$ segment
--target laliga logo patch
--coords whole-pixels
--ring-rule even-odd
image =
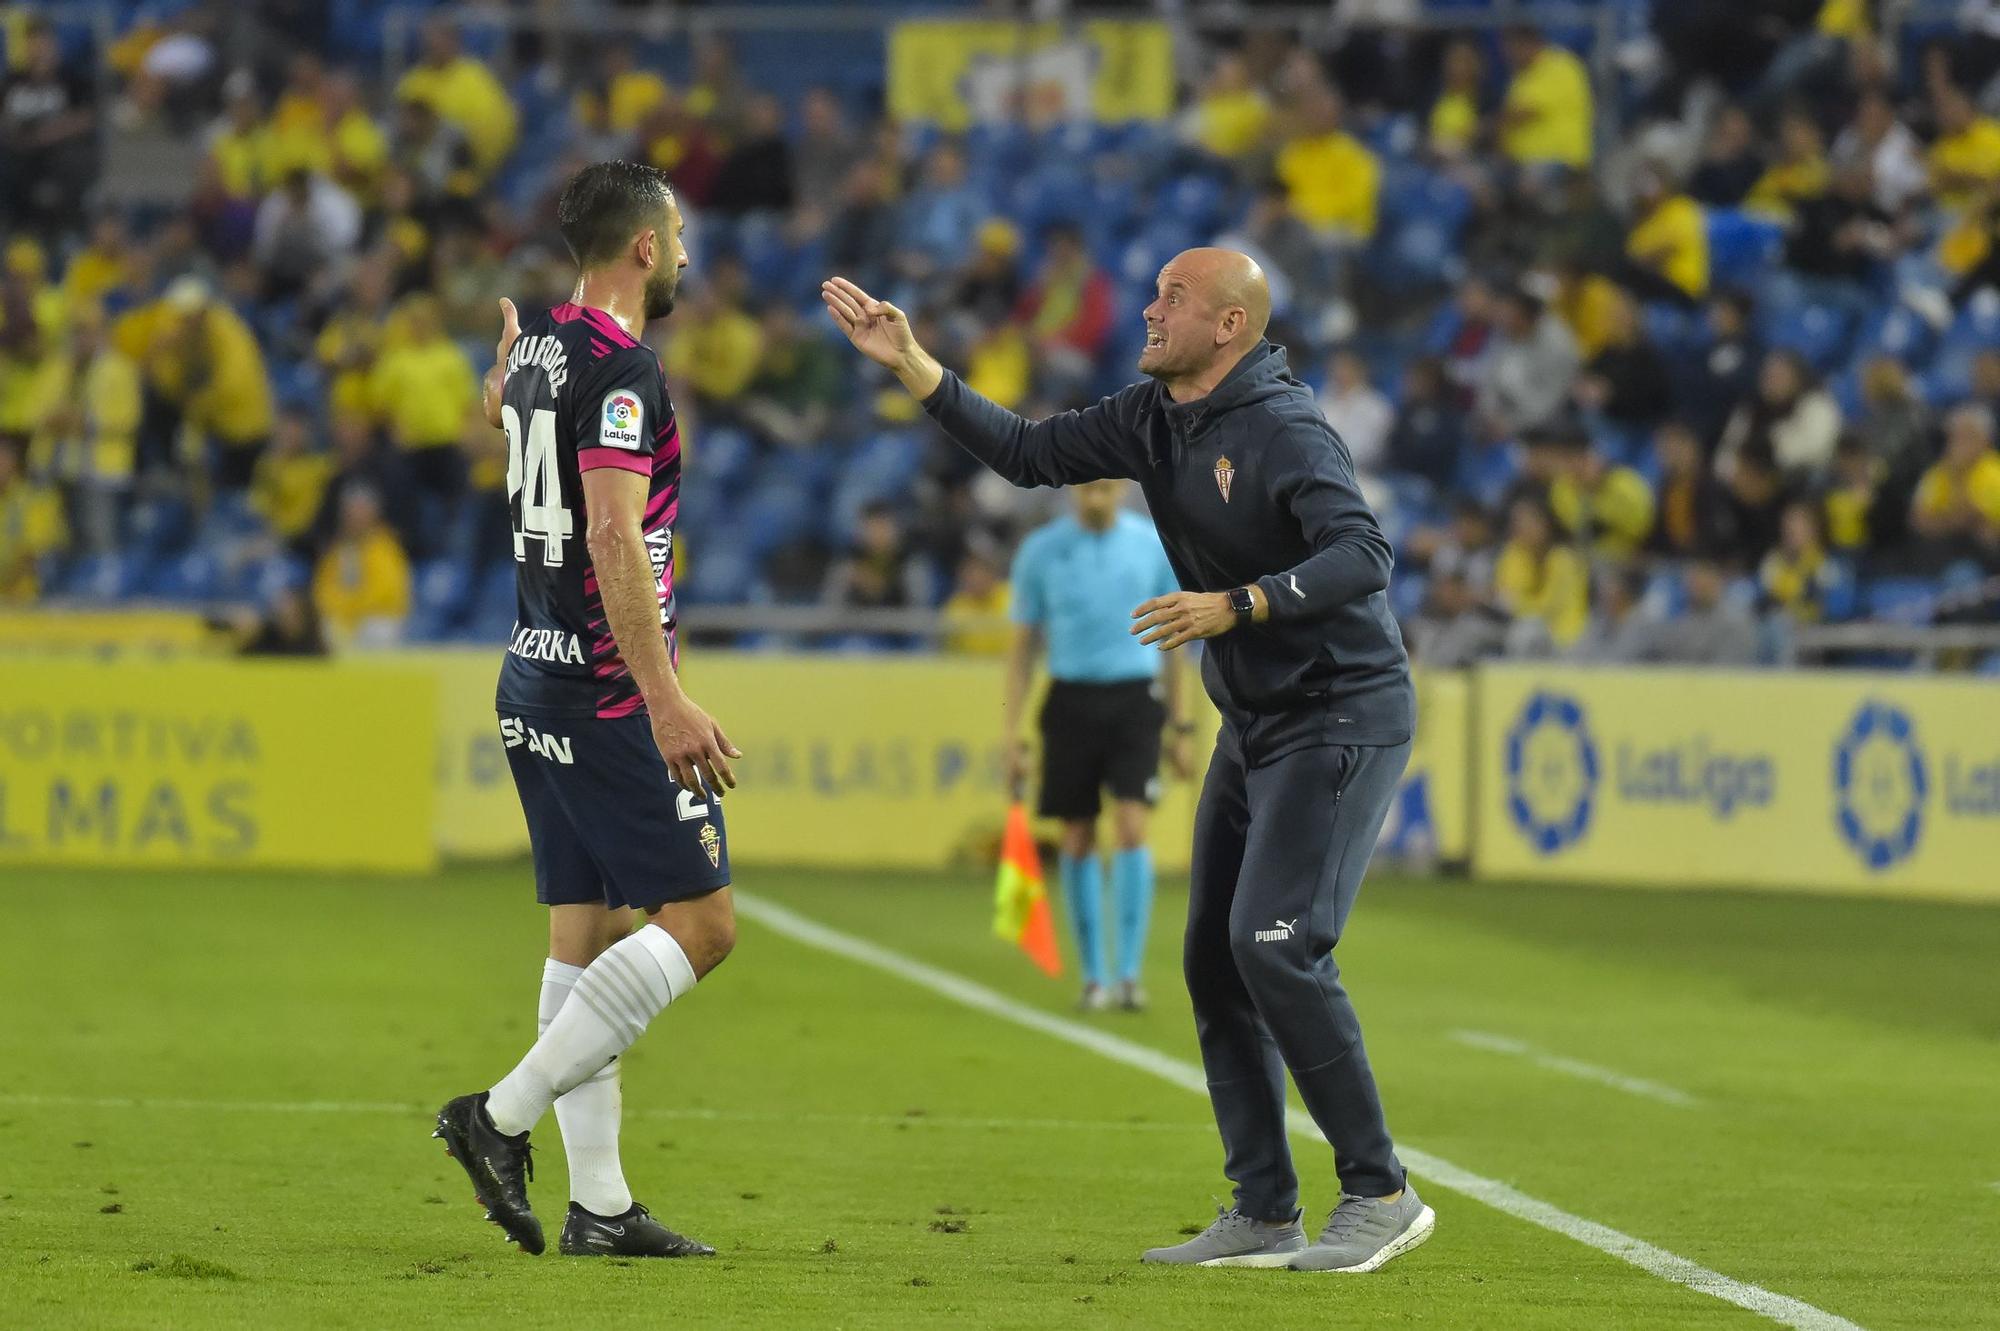
[[[1870,870],[1882,871],[1911,856],[1919,842],[1928,787],[1928,769],[1909,714],[1887,702],[1869,701],[1862,704],[1835,745],[1832,768],[1836,824],[1844,840]]]
[[[1214,468],[1214,476],[1221,495],[1226,504],[1229,501],[1235,465],[1225,456],[1218,458]]]
[[[1591,820],[1600,772],[1598,750],[1580,703],[1573,696],[1539,691],[1531,697],[1508,732],[1503,746],[1509,817],[1517,829],[1540,855],[1552,855],[1582,839]]]
[[[613,390],[603,400],[600,446],[637,450],[642,446],[644,415],[642,405],[634,393],[627,390]]]
[[[712,823],[705,822],[699,833],[699,840],[713,868],[719,866],[721,846],[721,837]]]

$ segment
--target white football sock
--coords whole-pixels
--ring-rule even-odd
[[[618,1060],[614,1058],[605,1068],[555,1101],[554,1108],[568,1161],[571,1200],[596,1215],[621,1216],[634,1202],[622,1172],[619,1151],[622,1094]],[[585,968],[550,959],[545,962],[538,1015],[538,1034],[546,1030],[569,996]]]
[[[486,1109],[497,1130],[510,1135],[528,1131],[560,1096],[583,1083],[636,1041],[656,1014],[694,987],[695,973],[680,946],[665,929],[649,924],[609,948],[585,969],[547,1029],[513,1071],[491,1089]]]

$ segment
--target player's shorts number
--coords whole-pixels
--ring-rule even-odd
[[[679,789],[677,797],[676,811],[680,821],[690,821],[694,819],[708,817],[710,809],[707,803],[698,803],[695,798],[695,793],[686,789]]]
[[[507,481],[515,560],[526,562],[525,537],[532,536],[542,540],[544,564],[553,567],[562,566],[565,540],[574,533],[574,519],[563,499],[556,441],[556,417],[554,411],[540,407],[532,411],[525,437],[516,408],[508,403],[501,408],[508,450]]]

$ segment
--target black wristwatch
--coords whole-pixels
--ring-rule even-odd
[[[1230,607],[1236,616],[1239,623],[1251,621],[1255,610],[1255,602],[1249,587],[1240,586],[1227,591]]]

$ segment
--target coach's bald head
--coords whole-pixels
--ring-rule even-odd
[[[1261,267],[1245,253],[1204,246],[1180,252],[1163,267],[1158,277],[1156,298],[1144,310],[1148,336],[1137,369],[1164,382],[1178,401],[1204,393],[1263,337],[1269,323],[1271,304],[1269,286]]]

